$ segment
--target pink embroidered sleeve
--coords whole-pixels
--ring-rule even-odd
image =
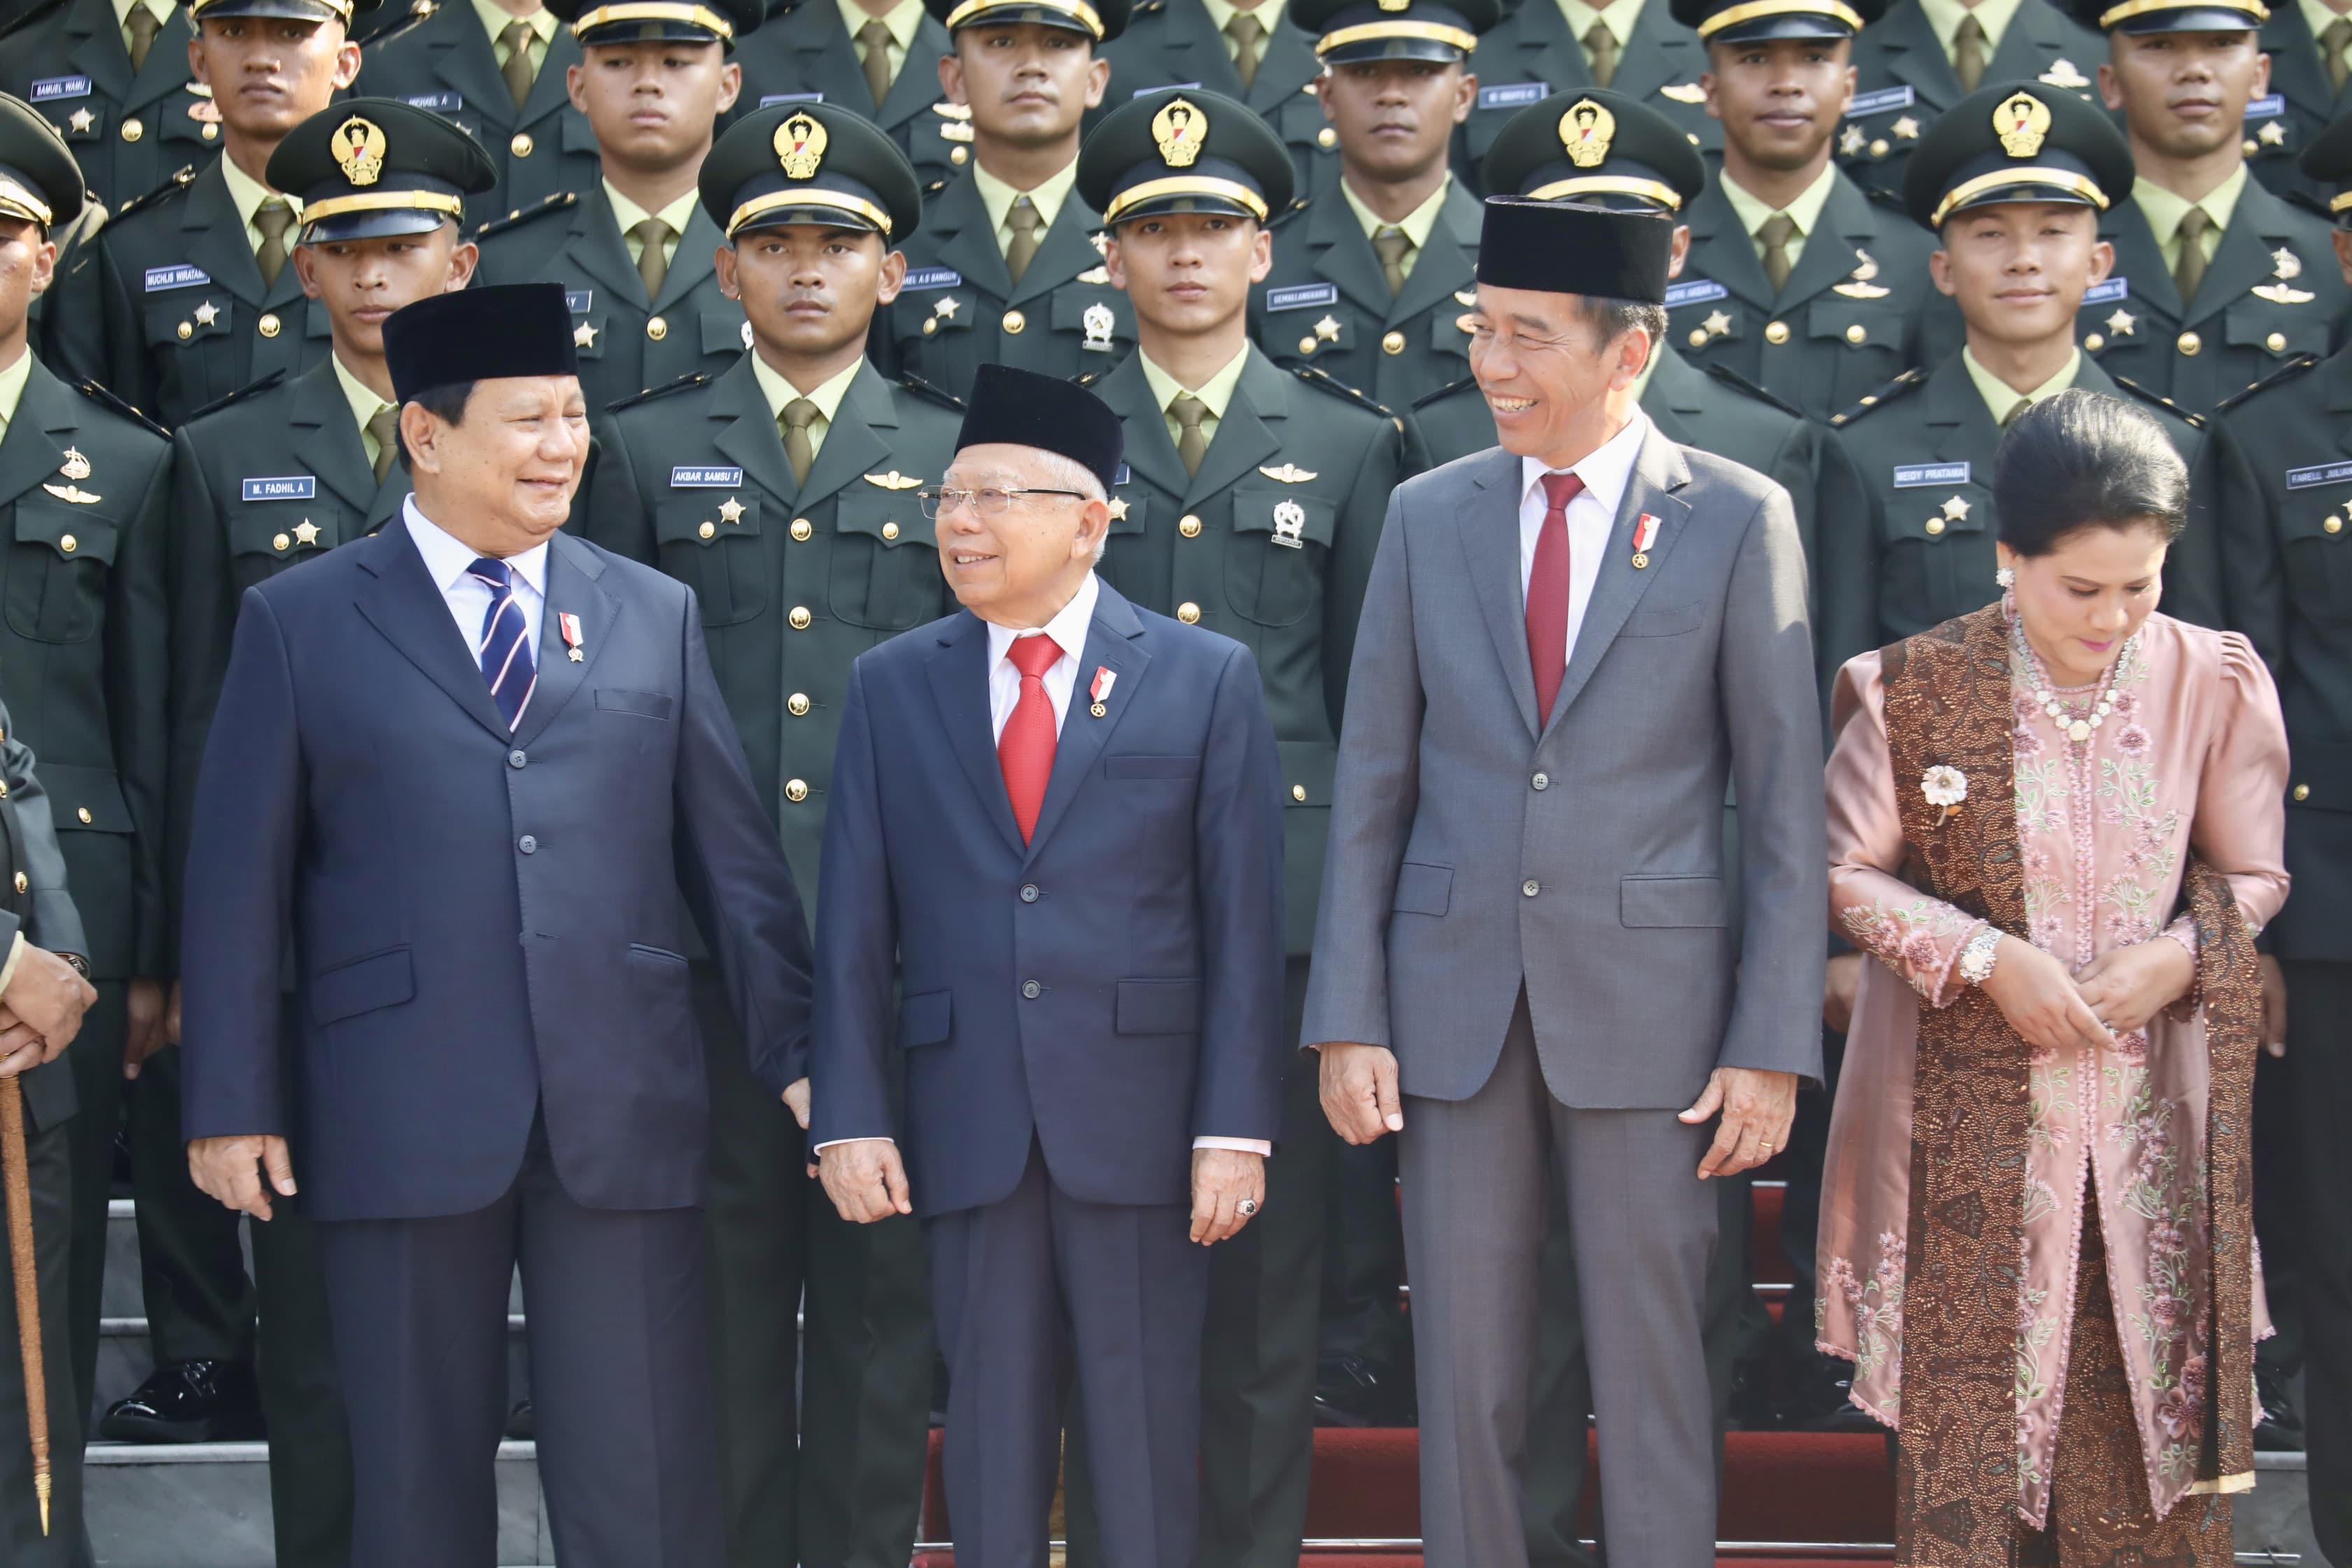
[[[2222,714],[2205,758],[2190,837],[2195,847],[2228,879],[2240,909],[2257,931],[2273,919],[2286,900],[2290,881],[2284,862],[2284,797],[2289,772],[2288,745],[2277,694],[2267,668],[2241,635],[2224,632],[2221,640]]]

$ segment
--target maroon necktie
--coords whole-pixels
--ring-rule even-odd
[[[1006,656],[1022,675],[1019,698],[999,737],[998,754],[1008,797],[1024,844],[1032,838],[1053,769],[1057,743],[1057,728],[1051,700],[1043,684],[1044,676],[1062,656],[1062,651],[1049,635],[1016,637]]]
[[[1570,549],[1566,520],[1566,506],[1584,488],[1582,479],[1574,472],[1551,472],[1540,477],[1549,504],[1539,530],[1526,594],[1526,626],[1539,723],[1547,723],[1565,674],[1570,597]]]

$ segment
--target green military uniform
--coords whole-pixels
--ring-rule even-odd
[[[858,37],[859,29],[876,24],[854,0],[809,0],[763,26],[737,51],[744,79],[740,102],[750,108],[789,102],[824,102],[871,118],[906,152],[924,184],[944,182],[970,163],[971,134],[969,109],[949,102],[940,91],[936,62],[953,49],[947,30],[916,0],[901,0],[881,23],[887,33],[883,48],[886,88],[877,102],[866,72],[869,40]]]
[[[1964,96],[1984,84],[2032,79],[2055,90],[2072,91],[2095,103],[2095,70],[2108,54],[2104,38],[2045,0],[1983,0],[1969,8],[1957,0],[1898,0],[1856,37],[1852,53],[1857,83],[1836,143],[1838,159],[1850,175],[1866,190],[1898,196],[1906,170],[1925,128]],[[1973,20],[1977,37],[1966,42],[1958,37]],[[1962,60],[1970,65],[1973,79],[1960,69]]]
[[[719,375],[675,384],[624,403],[608,416],[584,514],[593,542],[667,573],[696,591],[713,668],[812,916],[815,910],[828,779],[850,666],[861,652],[953,609],[916,489],[940,481],[955,450],[961,407],[951,398],[892,384],[861,360],[804,395],[752,353]],[[845,1222],[806,1169],[810,1156],[793,1114],[756,1085],[715,964],[693,965],[713,1110],[709,1225],[729,1557],[735,1568],[789,1568],[803,1562],[898,1568],[918,1534],[933,1357],[921,1227],[905,1216],[866,1226]],[[920,216],[917,175],[887,134],[844,106],[790,103],[751,112],[722,136],[702,171],[702,204],[733,240],[785,223],[877,228],[900,243]],[[824,132],[821,163],[785,172],[779,145],[814,146]],[[811,450],[797,473],[786,428],[798,417]],[[787,1304],[805,1297],[805,1328],[798,1334]]]
[[[531,29],[523,45],[530,77],[520,106],[507,77],[515,40],[507,34],[518,20],[492,4],[448,0],[365,48],[356,93],[395,99],[440,113],[474,134],[498,171],[498,185],[469,209],[486,218],[535,208],[552,195],[591,191],[599,178],[595,139],[584,115],[570,105],[566,68],[582,62],[581,47],[572,31],[544,9],[523,25]]]
[[[1525,0],[1482,40],[1472,65],[1480,81],[1476,107],[1457,137],[1454,166],[1475,179],[1499,134],[1516,112],[1553,94],[1598,85],[1644,104],[1675,123],[1691,143],[1712,154],[1721,148],[1721,125],[1706,114],[1699,77],[1709,68],[1704,44],[1686,24],[1676,20],[1665,0],[1622,0],[1599,8],[1578,0]]]
[[[1252,11],[1236,10],[1225,0],[1141,0],[1134,8],[1125,32],[1102,51],[1114,67],[1102,113],[1141,94],[1165,88],[1202,89],[1241,101],[1276,130],[1294,160],[1294,189],[1308,194],[1326,190],[1338,179],[1337,132],[1327,121],[1314,87],[1324,64],[1315,52],[1313,35],[1297,25],[1286,0],[1264,0]],[[1247,82],[1243,79],[1236,27],[1247,28],[1246,16],[1257,25],[1249,41],[1255,57]]]
[[[2303,172],[2299,160],[2334,120],[2352,110],[2352,25],[2319,0],[2280,0],[2261,27],[2261,47],[2271,61],[2268,93],[2249,104],[2243,129],[2244,151],[2255,178],[2276,195],[2323,212],[2336,192],[2328,182]]]
[[[192,87],[187,46],[193,31],[184,7],[161,0],[137,0],[148,16],[135,29],[118,17],[114,0],[59,0],[40,9],[0,38],[0,90],[35,104],[67,140],[97,203],[110,209],[152,190],[178,168],[201,163],[219,148],[220,122],[209,96]],[[134,60],[132,37],[154,29]]]

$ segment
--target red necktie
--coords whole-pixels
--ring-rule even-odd
[[[1549,504],[1539,530],[1526,594],[1525,619],[1539,722],[1548,722],[1565,673],[1570,597],[1570,548],[1566,521],[1566,506],[1584,488],[1582,479],[1573,472],[1551,472],[1540,477]]]
[[[1042,681],[1045,673],[1062,656],[1062,650],[1048,635],[1015,638],[1006,656],[1022,676],[1019,698],[998,739],[999,762],[1010,803],[1025,845],[1034,833],[1053,769],[1057,743],[1057,729],[1053,706]]]

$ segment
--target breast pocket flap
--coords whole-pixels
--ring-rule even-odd
[[[670,694],[614,688],[598,688],[595,693],[595,707],[601,710],[626,713],[666,721],[671,717],[675,700]]]
[[[1705,620],[1706,605],[1699,601],[1685,605],[1643,609],[1630,616],[1619,633],[1621,637],[1655,637],[1679,636],[1697,629]]]

